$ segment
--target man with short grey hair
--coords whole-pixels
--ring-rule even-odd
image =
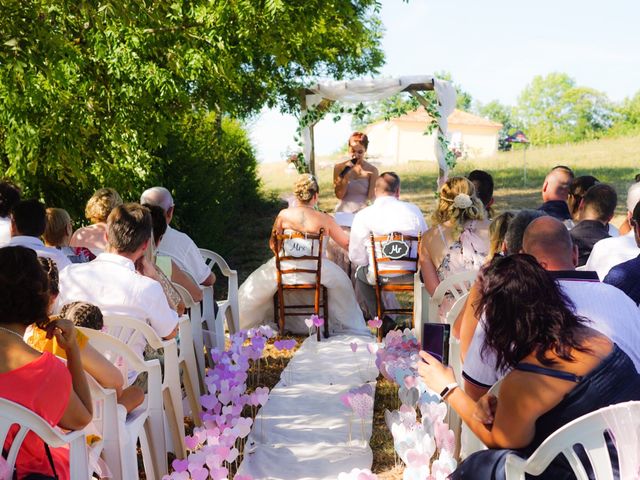
[[[186,234],[175,229],[171,228],[170,224],[172,220],[175,208],[173,198],[169,190],[164,187],[159,186],[155,186],[144,191],[141,196],[140,203],[160,206],[164,211],[166,220],[168,227],[160,243],[157,248],[160,255],[165,255],[171,257],[184,270],[191,275],[196,282],[204,286],[211,286],[215,281],[215,277],[213,273],[202,257],[198,248],[191,238]]]

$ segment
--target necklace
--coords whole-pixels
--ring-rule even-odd
[[[12,334],[15,335],[20,338],[20,340],[24,341],[23,338],[23,336],[16,332],[10,329],[0,326],[0,330],[2,330],[4,331]]]

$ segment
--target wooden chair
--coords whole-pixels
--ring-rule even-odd
[[[415,322],[414,309],[413,307],[387,309],[384,304],[382,296],[384,292],[414,291],[414,281],[412,276],[406,283],[400,283],[386,282],[385,278],[398,275],[415,274],[418,268],[418,247],[421,235],[416,236],[406,235],[396,232],[390,234],[377,236],[371,233],[370,237],[373,262],[373,269],[375,281],[374,285],[376,297],[377,313],[378,318],[382,320],[386,313],[411,315],[413,328]],[[402,261],[405,268],[399,269],[389,267]],[[378,328],[378,340],[382,340],[382,329]]]
[[[322,228],[318,234],[288,231],[287,233],[280,234],[273,230],[272,235],[272,242],[275,258],[277,277],[277,291],[274,297],[274,320],[278,323],[280,335],[284,334],[285,316],[309,315],[314,314],[318,316],[322,305],[324,322],[324,338],[329,337],[328,320],[328,296],[327,289],[321,283],[321,274],[324,231]],[[314,291],[314,304],[286,304],[284,292],[288,290],[297,291]],[[301,274],[305,277],[313,277],[313,281],[296,281],[296,276]],[[318,329],[317,338],[320,341],[320,333]],[[320,298],[322,292],[322,303]]]

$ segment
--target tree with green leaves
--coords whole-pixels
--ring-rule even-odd
[[[477,109],[479,114],[484,117],[502,124],[503,126],[498,134],[498,146],[499,150],[510,150],[512,145],[508,142],[506,140],[508,136],[520,128],[517,121],[514,116],[512,107],[501,104],[498,100],[494,100],[486,104],[478,104]]]
[[[78,209],[96,186],[111,185],[132,199],[146,186],[165,176],[164,159],[158,155],[185,116],[213,112],[229,117],[247,118],[266,105],[293,111],[298,102],[298,91],[305,79],[315,76],[348,77],[374,72],[383,62],[378,0],[269,0],[232,2],[200,0],[69,2],[61,0],[3,0],[0,4],[0,168],[5,175],[22,185],[28,195],[42,196],[47,203]]]
[[[596,137],[604,133],[612,125],[613,107],[604,93],[590,88],[577,86],[575,80],[563,73],[550,73],[546,77],[536,76],[533,80],[523,91],[519,97],[516,112],[529,138],[533,144],[538,144],[577,141]]]

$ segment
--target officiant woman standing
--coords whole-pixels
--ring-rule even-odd
[[[343,212],[354,213],[367,206],[367,200],[374,200],[374,188],[378,173],[377,168],[365,161],[365,157],[369,141],[366,134],[359,132],[355,132],[349,137],[348,148],[349,160],[336,164],[334,168],[334,192],[339,201],[335,209],[336,212]]]

